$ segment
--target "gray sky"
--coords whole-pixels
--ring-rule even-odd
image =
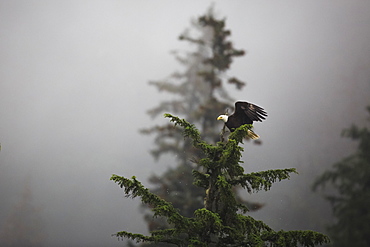
[[[192,48],[177,40],[178,35],[190,25],[190,19],[202,15],[213,2],[219,16],[227,18],[227,26],[232,32],[231,39],[236,47],[247,50],[247,56],[235,60],[230,74],[248,82],[246,89],[239,93],[231,89],[230,94],[236,99],[246,100],[263,106],[269,114],[268,120],[255,126],[255,130],[263,139],[263,146],[245,145],[246,171],[252,171],[278,168],[297,167],[300,173],[290,180],[274,185],[271,191],[252,195],[254,200],[266,203],[266,208],[253,215],[276,227],[301,228],[322,227],[323,222],[295,222],[302,206],[298,202],[308,198],[318,199],[307,194],[312,179],[331,164],[353,151],[353,146],[348,140],[340,138],[341,130],[354,122],[363,124],[366,118],[365,105],[369,104],[370,80],[370,2],[366,0],[316,1],[285,0],[281,1],[163,1],[0,1],[0,140],[2,147],[0,154],[0,230],[21,202],[25,191],[33,196],[30,200],[39,221],[34,227],[45,233],[43,240],[46,246],[122,246],[110,234],[123,230],[146,233],[146,228],[138,208],[138,201],[124,198],[118,186],[108,180],[113,173],[129,177],[136,175],[146,186],[148,176],[153,173],[159,173],[172,164],[170,158],[155,163],[148,152],[153,143],[152,137],[138,134],[138,129],[161,123],[167,120],[149,118],[145,112],[165,98],[146,83],[150,80],[163,79],[180,67],[169,52],[178,48],[183,51]],[[323,207],[312,208],[313,218],[329,211]],[[303,193],[296,193],[298,187]]]

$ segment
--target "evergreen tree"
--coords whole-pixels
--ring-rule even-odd
[[[225,26],[225,20],[219,19],[214,16],[212,8],[207,13],[191,23],[193,29],[184,32],[178,39],[188,42],[195,47],[195,51],[182,55],[176,54],[177,61],[186,68],[183,72],[174,73],[169,79],[163,81],[149,82],[161,91],[176,95],[176,99],[163,102],[158,106],[148,112],[153,118],[168,111],[183,117],[197,126],[202,132],[203,138],[211,143],[215,143],[220,140],[220,122],[215,121],[217,116],[233,106],[234,101],[228,94],[224,87],[226,81],[240,90],[246,84],[235,77],[227,77],[226,73],[235,57],[243,56],[246,52],[234,48],[232,42],[228,40],[231,33]],[[156,148],[152,150],[152,154],[157,160],[162,154],[171,153],[178,160],[175,168],[169,168],[164,174],[151,176],[149,180],[154,186],[151,191],[166,200],[172,202],[175,207],[179,209],[182,214],[188,217],[192,216],[194,211],[203,206],[204,191],[197,187],[192,185],[192,171],[197,165],[195,161],[201,159],[203,154],[193,147],[189,140],[184,139],[179,128],[175,128],[168,124],[141,130],[142,134],[156,134],[155,140]],[[169,227],[164,219],[158,218],[154,220],[150,212],[145,215],[150,230],[161,229]],[[238,201],[243,202],[252,210],[258,210],[263,205],[244,201],[238,196]]]
[[[183,136],[190,139],[193,146],[204,154],[203,158],[197,161],[199,169],[193,169],[194,184],[205,190],[204,207],[193,211],[193,217],[184,216],[169,202],[152,193],[146,188],[134,177],[130,179],[116,175],[112,175],[111,179],[121,187],[126,195],[133,198],[140,197],[142,202],[151,206],[155,216],[165,217],[171,228],[151,232],[150,236],[122,231],[114,235],[120,238],[128,238],[140,242],[168,243],[177,246],[299,246],[311,246],[330,242],[325,235],[312,231],[275,231],[261,221],[256,220],[244,214],[249,210],[246,206],[238,202],[233,188],[239,185],[251,193],[263,190],[269,190],[274,182],[289,178],[291,173],[296,173],[295,168],[264,171],[244,174],[241,158],[243,149],[240,145],[247,134],[250,125],[243,125],[231,134],[226,142],[218,142],[214,144],[210,144],[203,139],[195,126],[182,119],[168,114],[164,115],[183,130]]]
[[[370,211],[369,207],[370,203],[370,131],[367,127],[360,128],[353,124],[350,128],[346,129],[342,132],[342,136],[350,138],[358,142],[358,146],[355,153],[345,158],[341,161],[333,165],[332,170],[327,171],[317,178],[313,186],[314,191],[320,187],[324,188],[328,184],[334,187],[336,192],[335,195],[327,195],[326,198],[331,204],[333,213],[337,221],[328,228],[329,233],[333,240],[333,245],[339,247],[352,246],[361,247],[370,246]],[[370,105],[367,109],[370,115]]]

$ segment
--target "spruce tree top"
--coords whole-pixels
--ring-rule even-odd
[[[241,158],[243,149],[240,145],[248,131],[249,125],[244,125],[234,131],[230,136],[227,142],[219,142],[213,145],[208,143],[202,139],[199,131],[191,124],[184,120],[169,114],[164,115],[183,129],[183,136],[192,140],[194,147],[202,151],[205,157],[198,161],[200,168],[193,171],[194,184],[205,190],[204,207],[195,211],[193,217],[185,217],[170,203],[153,194],[138,181],[134,178],[128,179],[114,174],[111,179],[124,189],[126,196],[134,198],[139,196],[143,203],[150,205],[155,216],[164,216],[173,228],[162,230],[154,231],[148,236],[122,231],[114,235],[121,238],[129,238],[137,241],[169,243],[175,246],[286,246],[313,246],[330,242],[328,236],[312,231],[275,231],[261,221],[256,220],[245,214],[249,211],[247,207],[237,202],[233,189],[236,186],[241,186],[251,192],[270,189],[273,183],[290,177],[290,173],[297,173],[294,168],[264,171],[246,174],[241,164]]]

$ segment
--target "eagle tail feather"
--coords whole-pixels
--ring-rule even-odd
[[[248,135],[247,133],[248,137],[249,137],[254,140],[261,138],[260,137],[260,136],[251,130],[248,130]]]

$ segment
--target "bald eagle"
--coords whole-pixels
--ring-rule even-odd
[[[237,128],[245,124],[253,124],[253,121],[260,121],[264,120],[267,116],[267,114],[264,110],[264,109],[258,106],[251,103],[239,101],[235,103],[235,108],[234,113],[229,116],[227,115],[221,115],[216,119],[219,120],[223,120],[230,131],[232,132]],[[259,137],[258,135],[251,130],[248,131],[248,136],[253,139],[258,139]]]

